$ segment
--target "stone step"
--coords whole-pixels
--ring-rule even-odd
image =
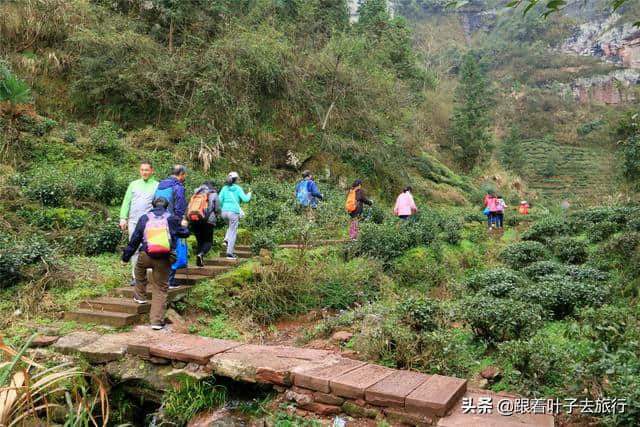
[[[108,311],[85,309],[79,309],[74,311],[65,313],[64,320],[74,320],[89,323],[101,324],[110,326],[121,327],[135,324],[140,322],[143,316],[139,314],[134,314]]]
[[[150,303],[142,304],[137,303],[130,298],[106,297],[101,297],[91,300],[85,301],[80,304],[80,309],[99,311],[104,311],[125,313],[132,314],[144,314],[150,312]]]
[[[243,261],[239,259],[236,260],[228,259],[225,257],[221,257],[219,258],[209,259],[205,259],[204,262],[205,266],[225,266],[232,267],[236,266]]]
[[[251,258],[253,255],[251,251],[249,250],[241,250],[236,247],[235,251],[235,255],[239,258],[245,258],[243,259]],[[220,254],[220,256],[222,256],[226,257],[226,251],[222,250]]]
[[[182,296],[192,287],[190,286],[181,286],[175,289],[168,289],[168,299],[172,300]],[[133,298],[133,293],[134,287],[131,286],[127,287],[117,288],[113,291],[115,295],[126,298]],[[152,298],[152,293],[148,288],[147,293],[147,298]]]
[[[180,274],[186,276],[185,278],[191,275],[203,276],[212,277],[230,270],[232,268],[229,266],[206,266],[202,267],[192,266],[190,267],[182,268],[177,270],[175,274]]]
[[[438,375],[433,375],[427,381],[420,385],[405,398],[405,407],[407,410],[428,416],[444,416],[464,394],[467,388],[467,380],[457,378]]]

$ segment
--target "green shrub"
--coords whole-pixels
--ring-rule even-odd
[[[602,305],[606,300],[608,293],[608,288],[604,285],[592,282],[583,282],[571,280],[561,277],[557,277],[547,276],[547,279],[539,283],[534,284],[515,292],[513,297],[525,301],[535,301],[542,305],[545,309],[551,311],[556,319],[561,319],[572,313],[576,307],[597,306]]]
[[[114,157],[121,155],[122,147],[120,143],[120,139],[123,134],[121,129],[113,123],[108,121],[104,121],[97,127],[91,130],[89,140],[92,147],[96,152]]]
[[[600,242],[605,240],[619,230],[619,225],[613,222],[609,221],[601,221],[603,222],[593,223],[587,227],[587,235],[590,241],[594,243]]]
[[[543,277],[554,274],[564,274],[567,268],[563,265],[553,261],[539,261],[531,264],[521,270],[524,275],[531,280],[536,281],[540,280]]]
[[[379,291],[381,266],[373,260],[364,258],[356,258],[345,263],[339,262],[331,262],[325,266],[315,279],[314,290],[310,291],[314,297],[310,301],[316,300],[309,307],[319,307],[335,309],[346,309],[356,304],[362,304],[375,300]]]
[[[96,170],[82,169],[79,172],[74,184],[74,195],[76,199],[101,202],[107,205],[120,201],[124,196],[128,185],[127,178],[115,170],[111,169]]]
[[[418,230],[413,228],[413,224],[399,224],[387,223],[381,224],[369,223],[362,226],[359,233],[358,240],[356,244],[358,253],[364,255],[368,255],[379,259],[385,263],[389,263],[394,259],[402,255],[405,250],[413,246],[416,242],[415,231]]]
[[[521,222],[521,218],[519,216],[513,215],[508,215],[505,220],[505,224],[510,227],[514,227],[518,226]]]
[[[38,136],[43,136],[53,129],[58,126],[58,123],[54,120],[44,117],[39,116],[37,117],[31,117],[24,115],[20,116],[20,126],[21,130],[31,133]]]
[[[625,232],[620,235],[613,237],[606,245],[606,250],[609,255],[615,255],[627,260],[633,257],[640,243],[640,232]]]
[[[57,207],[62,206],[68,193],[68,188],[61,176],[42,174],[36,176],[31,179],[25,191],[25,195],[31,199],[39,202],[46,206]]]
[[[450,219],[445,221],[442,227],[444,231],[443,230],[443,235],[444,239],[443,240],[451,244],[457,244],[462,238],[462,223],[455,219]]]
[[[446,276],[442,263],[438,258],[438,254],[434,249],[421,246],[409,250],[400,257],[394,260],[392,271],[394,276],[399,284],[406,286],[416,286],[425,291],[442,284]]]
[[[16,284],[17,281],[25,277],[26,270],[27,268],[47,259],[51,253],[51,249],[49,244],[41,238],[37,236],[33,236],[27,239],[22,239],[17,236],[8,234],[0,233],[0,288],[7,287]]]
[[[570,237],[562,237],[555,240],[552,245],[554,254],[557,258],[564,262],[572,264],[580,264],[586,261],[588,254],[587,250],[588,246],[585,241]]]
[[[203,411],[219,407],[226,403],[228,394],[226,388],[215,384],[211,378],[200,380],[195,380],[189,377],[185,377],[179,386],[170,389],[163,395],[163,404],[164,412],[169,419],[173,421],[179,426],[186,426],[190,420]]]
[[[123,234],[119,228],[117,221],[109,219],[104,222],[96,225],[91,228],[85,242],[87,255],[96,255],[107,252],[114,252],[122,240]]]
[[[472,211],[473,212],[468,212],[464,214],[463,218],[464,222],[469,223],[473,222],[484,223],[486,222],[486,217],[482,212],[478,212]]]
[[[25,207],[20,211],[20,215],[26,218],[27,222],[41,229],[45,230],[60,229],[64,228],[71,229],[77,229],[83,227],[89,219],[89,215],[86,211],[82,210],[63,208],[39,208]]]
[[[504,286],[516,288],[523,285],[525,281],[519,273],[513,270],[506,268],[496,268],[476,273],[464,280],[463,284],[474,291],[478,291],[488,286],[492,285],[507,284]]]
[[[576,281],[601,282],[606,282],[609,278],[609,274],[592,267],[584,266],[567,266],[565,274],[568,277]]]
[[[500,257],[506,264],[515,269],[520,269],[534,262],[548,259],[549,255],[542,243],[535,241],[525,241],[506,246],[501,253]]]
[[[528,336],[536,330],[542,323],[545,313],[540,305],[528,302],[508,299],[500,299],[488,296],[476,296],[461,301],[462,317],[477,337],[485,339],[491,342],[499,342],[517,339]]]
[[[436,329],[438,325],[439,305],[437,301],[421,297],[409,297],[399,303],[396,309],[400,320],[405,324],[417,331],[430,331]]]
[[[565,218],[556,216],[546,216],[541,218],[530,226],[522,235],[522,239],[543,242],[557,236],[569,234],[570,230],[569,224]]]
[[[254,237],[252,241],[251,249],[253,254],[256,255],[260,252],[261,249],[266,249],[270,251],[274,251],[276,249],[276,245],[272,238],[265,234],[259,234]]]

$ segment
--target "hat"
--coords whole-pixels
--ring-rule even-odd
[[[233,178],[237,179],[240,178],[239,174],[236,172],[230,172],[228,175],[228,177],[233,179]]]

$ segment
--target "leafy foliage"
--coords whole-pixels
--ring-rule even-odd
[[[12,71],[9,65],[6,61],[0,59],[0,101],[6,101],[13,105],[29,103],[32,99],[30,94],[31,89],[27,83],[19,79]]]
[[[562,237],[553,241],[553,251],[555,256],[562,261],[571,264],[580,264],[586,261],[588,255],[587,248],[587,244],[584,240],[568,237]]]
[[[473,331],[476,336],[494,342],[506,341],[528,336],[536,330],[541,324],[545,314],[541,306],[533,303],[507,299],[500,299],[488,296],[476,296],[465,300],[462,304],[464,308],[462,315]]]
[[[0,233],[0,287],[15,285],[17,281],[24,278],[27,273],[27,268],[47,260],[51,253],[51,247],[41,238],[36,235],[24,240],[13,235]]]
[[[570,231],[569,225],[567,221],[564,217],[556,216],[544,216],[531,225],[522,235],[522,240],[531,240],[543,242],[556,236],[568,234]]]
[[[506,246],[501,253],[500,257],[506,264],[515,269],[520,269],[534,262],[548,259],[549,255],[546,249],[542,243],[534,241],[524,241]]]
[[[92,227],[90,233],[86,238],[86,243],[85,241],[87,255],[96,255],[107,252],[115,252],[117,247],[122,240],[123,235],[118,226],[117,221],[109,219],[104,222],[98,224]]]
[[[431,300],[426,298],[410,297],[400,302],[397,307],[399,317],[402,322],[419,331],[430,331],[436,329],[438,325],[438,319],[439,309],[437,301]]]
[[[524,284],[524,280],[518,272],[507,268],[496,268],[476,273],[464,280],[463,284],[476,292],[488,286],[493,286],[501,284],[507,284],[515,288],[516,288]]]
[[[212,379],[195,380],[187,376],[182,382],[180,386],[172,388],[165,393],[163,397],[164,410],[167,416],[179,426],[186,426],[188,422],[201,412],[208,409],[216,408],[225,404],[227,400],[227,391],[225,387],[215,384]]]

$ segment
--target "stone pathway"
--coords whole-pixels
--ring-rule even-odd
[[[245,382],[270,384],[288,400],[296,402],[298,408],[322,415],[345,413],[356,416],[378,417],[383,415],[395,425],[437,425],[441,427],[470,426],[522,427],[529,426],[554,426],[554,416],[528,414],[509,417],[492,414],[462,413],[461,402],[462,397],[471,397],[476,401],[481,397],[492,397],[496,403],[499,396],[483,390],[467,391],[467,380],[457,378],[392,369],[343,357],[332,351],[280,346],[263,346],[164,331],[156,332],[145,326],[138,326],[128,333],[103,335],[87,332],[75,332],[60,338],[52,347],[65,354],[78,353],[94,364],[124,361],[133,356],[150,361],[182,362],[195,366],[199,374],[222,376]],[[501,399],[515,399],[515,396],[502,396]]]
[[[144,322],[150,310],[150,303],[144,304],[138,304],[133,301],[133,287],[129,286],[115,289],[112,296],[103,296],[82,302],[78,309],[65,313],[64,319],[119,327],[133,325]],[[222,252],[220,258],[205,260],[205,267],[189,267],[177,270],[176,283],[181,286],[176,289],[170,289],[168,295],[168,301],[176,300],[184,296],[188,290],[200,280],[207,280],[231,270],[241,262],[252,256],[251,249],[248,245],[238,245],[235,250],[239,260],[228,260]],[[321,240],[312,242],[307,247],[345,243],[343,240]],[[292,249],[301,248],[300,244],[293,243],[280,245],[281,249]],[[153,297],[149,291],[148,298]]]

